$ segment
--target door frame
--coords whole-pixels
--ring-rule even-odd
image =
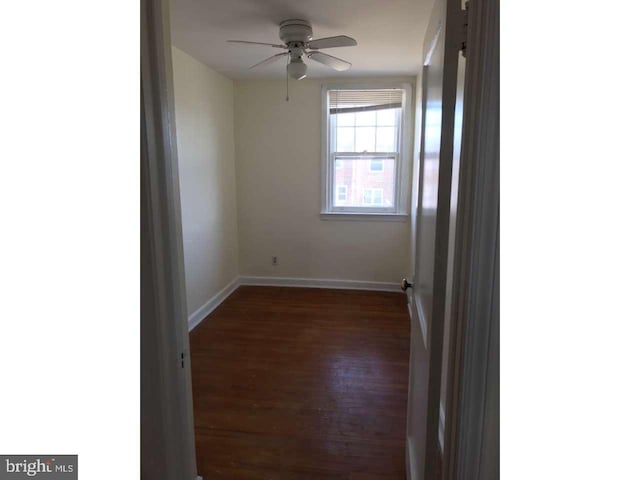
[[[474,480],[499,478],[499,191],[499,5],[497,0],[469,1],[468,8],[467,57],[465,87],[465,104],[460,172],[452,303],[450,364],[446,405],[447,416],[443,457],[443,480],[465,479]]]
[[[168,0],[141,0],[141,138],[141,354],[141,479],[173,480],[196,479],[196,463],[190,361],[180,200],[173,89],[173,81]]]

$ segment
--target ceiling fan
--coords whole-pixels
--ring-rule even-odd
[[[303,60],[304,56],[339,71],[346,71],[351,67],[351,63],[318,50],[326,48],[357,46],[356,40],[350,37],[342,35],[313,40],[313,31],[310,23],[304,20],[297,19],[283,20],[280,24],[279,36],[284,44],[274,44],[237,40],[227,40],[232,43],[263,45],[286,50],[286,52],[279,53],[264,60],[250,67],[250,69],[266,65],[288,56],[287,73],[290,78],[300,80],[306,77],[307,67]]]

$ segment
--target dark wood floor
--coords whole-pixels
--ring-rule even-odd
[[[405,479],[405,440],[410,328],[405,295],[393,293],[319,289],[243,286],[235,292],[191,333],[191,345],[198,473],[206,479],[345,479],[354,480]]]

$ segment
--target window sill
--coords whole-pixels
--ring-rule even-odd
[[[402,222],[407,222],[409,215],[404,213],[360,213],[338,212],[323,212],[319,214],[322,220],[353,221],[379,221]]]

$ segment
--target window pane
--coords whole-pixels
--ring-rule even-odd
[[[342,113],[340,114],[335,114],[337,118],[337,125],[340,126],[354,126],[355,122],[355,117],[354,113]]]
[[[371,152],[375,152],[375,127],[356,127],[356,133],[355,150],[353,151],[360,152],[366,151]],[[340,150],[343,151],[349,151],[347,150]]]
[[[354,152],[354,127],[336,127],[337,135],[337,140],[336,151],[341,152]]]
[[[384,188],[365,188],[363,194],[363,203],[365,206],[380,207],[384,206]]]
[[[384,168],[384,164],[382,159],[371,159],[369,165],[369,170],[372,172],[382,172]]]
[[[395,203],[395,158],[380,158],[362,157],[358,158],[342,157],[336,160],[342,162],[342,168],[334,170],[334,191],[333,196],[336,206],[347,207],[393,208]],[[382,171],[371,171],[370,166],[372,164],[382,163]]]
[[[378,127],[376,134],[376,152],[396,152],[396,128],[392,127]]]
[[[399,109],[386,109],[382,110],[377,110],[377,126],[396,126],[397,122],[397,113]]]
[[[359,112],[355,113],[356,126],[376,126],[376,111],[369,111]]]

